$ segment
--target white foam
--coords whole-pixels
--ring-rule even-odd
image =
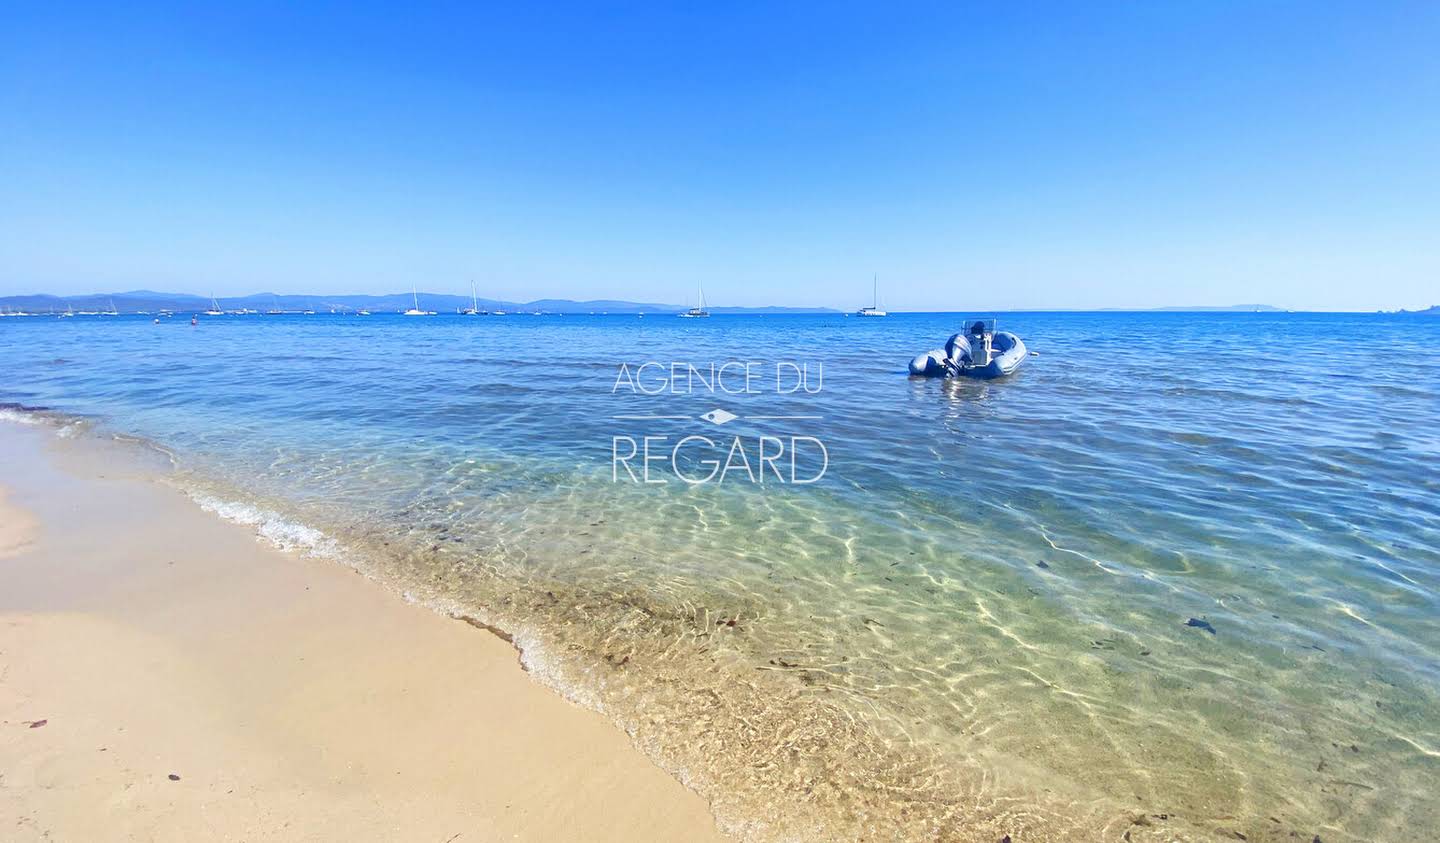
[[[29,426],[47,426],[53,428],[56,435],[61,438],[73,438],[88,429],[87,420],[44,409],[22,409],[12,406],[0,407],[0,422],[9,422]]]
[[[203,509],[233,523],[254,527],[257,535],[279,549],[298,552],[308,556],[335,558],[340,554],[336,541],[318,530],[311,527],[284,519],[279,514],[244,503],[222,500],[205,494],[191,493],[191,498]]]
[[[42,418],[33,413],[14,409],[8,408],[0,408],[0,421],[6,421],[20,424],[31,425],[39,425],[44,423]]]

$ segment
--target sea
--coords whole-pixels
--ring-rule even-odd
[[[1440,319],[1396,313],[1025,313],[758,315],[284,315],[40,317],[0,319],[0,419],[52,426],[60,437],[109,437],[165,455],[167,481],[218,516],[249,525],[260,540],[358,570],[400,598],[511,636],[533,678],[614,720],[651,759],[707,798],[724,829],[748,840],[1350,840],[1440,840]],[[910,378],[906,363],[961,329],[977,315],[1021,336],[1032,354],[1012,377],[991,381]]]

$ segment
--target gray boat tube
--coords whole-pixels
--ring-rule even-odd
[[[992,345],[992,357],[989,365],[977,367],[973,366],[962,367],[959,373],[965,376],[982,379],[992,379],[1011,374],[1023,363],[1028,354],[1025,344],[1018,336],[1010,332],[998,331],[993,334]]]
[[[930,377],[945,377],[948,373],[946,349],[937,348],[916,357],[909,363],[909,371],[911,375]]]

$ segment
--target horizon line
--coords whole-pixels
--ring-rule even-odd
[[[61,303],[82,300],[117,298],[172,300],[183,309],[192,303],[179,301],[192,298],[198,307],[212,301],[242,302],[259,299],[300,299],[310,306],[351,308],[341,300],[379,300],[418,297],[439,298],[461,306],[473,301],[496,307],[542,309],[547,304],[592,307],[598,309],[633,311],[683,311],[691,306],[666,302],[610,298],[580,299],[544,296],[524,301],[433,291],[422,293],[412,288],[412,292],[362,293],[284,293],[261,291],[241,295],[213,296],[197,293],[138,289],[110,292],[94,292],[69,295],[43,292],[0,295],[0,302],[28,299],[46,299]],[[1226,312],[1397,313],[1436,310],[1440,305],[1420,305],[1413,309],[1401,306],[1366,309],[1344,309],[1285,307],[1264,303],[1230,303],[1226,304],[1175,304],[1144,306],[1139,305],[984,307],[955,310],[943,309],[885,308],[889,313],[1160,312]],[[742,311],[817,312],[854,313],[861,308],[816,304],[711,304],[706,308],[713,312]]]

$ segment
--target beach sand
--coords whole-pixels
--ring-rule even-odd
[[[722,840],[702,799],[655,766],[603,717],[567,702],[525,675],[511,646],[493,635],[410,604],[335,562],[284,553],[259,543],[250,529],[221,521],[161,482],[128,447],[108,442],[58,440],[48,428],[0,424],[0,836],[1,840],[431,840]]]

